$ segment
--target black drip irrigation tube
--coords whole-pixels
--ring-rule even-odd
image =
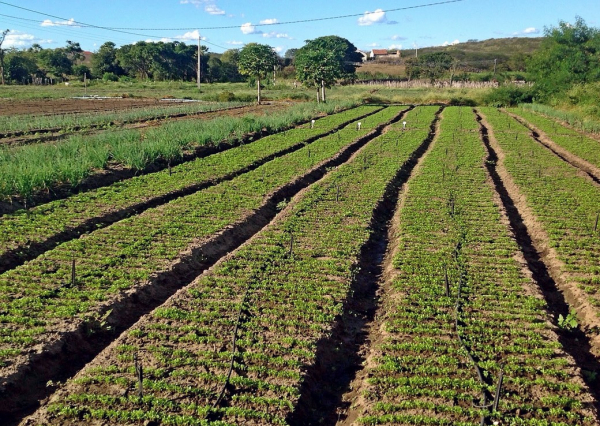
[[[455,322],[454,320],[455,331],[460,345],[471,362],[480,382],[484,387],[481,392],[481,396],[480,405],[476,405],[474,401],[472,407],[485,410],[492,408],[492,412],[496,412],[498,408],[503,380],[504,375],[502,365],[500,368],[495,394],[493,399],[485,387],[491,384],[485,378],[484,373],[477,360],[466,343],[461,335],[460,328],[463,324],[460,317],[463,312],[462,287],[466,280],[467,274],[466,268],[460,261],[459,256],[462,249],[462,241],[459,241],[456,245],[454,252],[455,262],[457,263],[460,273],[458,284],[455,308]],[[488,424],[488,414],[483,410],[480,420],[480,426],[484,426]]]

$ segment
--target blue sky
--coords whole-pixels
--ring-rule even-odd
[[[557,25],[560,20],[572,22],[580,15],[589,26],[600,27],[600,0],[502,0],[451,0],[447,3],[427,6],[445,0],[379,0],[363,2],[342,0],[100,0],[8,0],[0,2],[0,28],[10,30],[2,47],[26,48],[37,42],[45,48],[66,46],[66,40],[79,42],[84,50],[96,51],[105,41],[112,41],[119,46],[143,40],[177,40],[196,44],[199,30],[204,43],[211,51],[220,53],[228,49],[242,47],[245,43],[256,42],[270,45],[283,55],[287,49],[301,47],[305,40],[327,35],[337,35],[348,39],[361,50],[369,51],[374,48],[408,48],[434,46],[476,39],[480,40],[518,36],[542,36],[544,27]],[[318,20],[343,15],[353,15],[343,18]],[[312,22],[290,23],[304,20]],[[107,28],[123,28],[114,31]]]

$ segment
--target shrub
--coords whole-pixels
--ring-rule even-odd
[[[512,85],[505,85],[493,90],[488,94],[484,96],[484,103],[490,106],[499,107],[506,107],[515,106],[521,103],[531,103],[533,99],[533,92],[531,88]]]
[[[119,77],[115,74],[111,72],[105,72],[102,77],[103,81],[110,81],[114,82],[119,81]]]

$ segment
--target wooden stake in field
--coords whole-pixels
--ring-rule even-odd
[[[135,371],[138,382],[138,396],[139,398],[143,398],[143,367],[141,362],[138,357],[138,353],[134,353],[134,363]]]
[[[201,85],[201,37],[199,32],[198,38],[197,67],[197,88],[200,89]]]

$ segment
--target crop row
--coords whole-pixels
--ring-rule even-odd
[[[351,102],[315,105],[309,104],[296,105],[282,112],[266,116],[257,116],[247,115],[241,118],[223,117],[207,121],[203,120],[188,120],[168,123],[155,128],[140,130],[124,130],[105,132],[91,136],[77,135],[53,144],[40,144],[0,148],[0,174],[3,178],[0,182],[0,200],[9,200],[20,197],[26,200],[35,194],[46,191],[51,192],[59,186],[77,187],[84,179],[98,171],[115,165],[135,170],[141,170],[160,159],[166,162],[178,161],[184,153],[205,146],[217,145],[222,142],[241,141],[247,134],[265,132],[273,133],[287,129],[298,123],[305,122],[323,112],[331,113],[351,106]]]
[[[271,159],[296,149],[337,129],[346,123],[377,111],[378,107],[362,106],[316,120],[313,127],[309,124],[260,139],[254,142],[178,165],[169,170],[135,177],[109,186],[86,192],[0,217],[0,272],[32,257],[66,239],[77,237],[86,231],[90,231],[124,218],[134,213],[166,202],[179,196],[186,195],[236,176],[258,166]],[[363,119],[363,124],[368,126],[370,119]]]
[[[365,405],[357,420],[363,424],[476,425],[485,424],[536,425],[577,425],[595,424],[590,407],[592,399],[559,343],[545,312],[545,303],[532,287],[518,260],[519,250],[495,201],[496,195],[484,166],[486,154],[474,115],[469,109],[452,107],[444,110],[438,136],[417,174],[411,179],[399,214],[396,251],[393,259],[394,273],[389,291],[382,304],[382,338],[367,361],[367,384],[363,394]]]
[[[550,119],[524,109],[511,109],[510,112],[526,120],[526,127],[530,123],[543,132],[555,143],[573,154],[589,162],[597,167],[600,167],[600,142],[581,133],[561,125]]]
[[[34,134],[38,132],[64,132],[89,128],[108,127],[146,120],[159,119],[216,111],[240,107],[244,104],[234,102],[228,103],[191,103],[175,105],[157,105],[150,107],[100,113],[96,112],[90,113],[42,115],[37,114],[14,116],[0,116],[0,137],[11,137],[26,134]]]
[[[482,108],[481,111],[493,129],[497,141],[505,157],[505,165],[508,172],[527,200],[527,204],[543,228],[551,248],[558,256],[560,272],[568,283],[574,283],[576,291],[585,291],[581,296],[597,309],[600,305],[600,224],[598,220],[600,212],[600,192],[597,186],[589,179],[581,175],[578,169],[566,163],[532,140],[527,129],[508,115],[491,108]],[[504,131],[510,126],[516,134],[510,135]],[[590,320],[590,325],[598,325],[598,318]],[[585,300],[578,300],[577,304],[583,303],[587,304]]]
[[[23,366],[32,364],[38,355],[43,356],[46,349],[55,346],[58,338],[65,338],[69,332],[94,333],[97,327],[128,315],[117,308],[112,313],[108,311],[118,301],[122,307],[126,298],[145,289],[159,292],[172,281],[179,279],[175,261],[186,262],[191,266],[200,263],[212,252],[224,249],[216,236],[227,233],[229,228],[239,235],[245,231],[239,225],[251,222],[255,216],[265,214],[264,207],[277,189],[308,174],[308,170],[321,168],[344,147],[357,146],[371,132],[364,128],[359,131],[354,124],[299,150],[274,160],[246,174],[174,201],[63,244],[30,262],[0,275],[0,370],[3,378]],[[385,123],[399,114],[401,107],[385,109],[372,117],[374,123]],[[76,261],[76,273],[71,265]]]
[[[543,115],[557,119],[568,124],[573,127],[585,132],[592,132],[597,134],[600,133],[600,123],[596,120],[584,118],[579,114],[553,108],[553,107],[541,104],[521,104],[520,107]]]
[[[306,369],[315,362],[316,344],[331,332],[334,321],[342,312],[345,300],[351,296],[351,286],[361,248],[369,238],[373,211],[404,163],[427,137],[428,129],[403,132],[400,125],[372,141],[350,161],[313,186],[274,223],[237,251],[141,321],[52,398],[42,417],[45,424],[88,424],[95,421],[107,421],[113,424],[128,424],[135,421],[175,425],[284,424],[300,398],[300,388]],[[436,107],[417,108],[431,120]]]

